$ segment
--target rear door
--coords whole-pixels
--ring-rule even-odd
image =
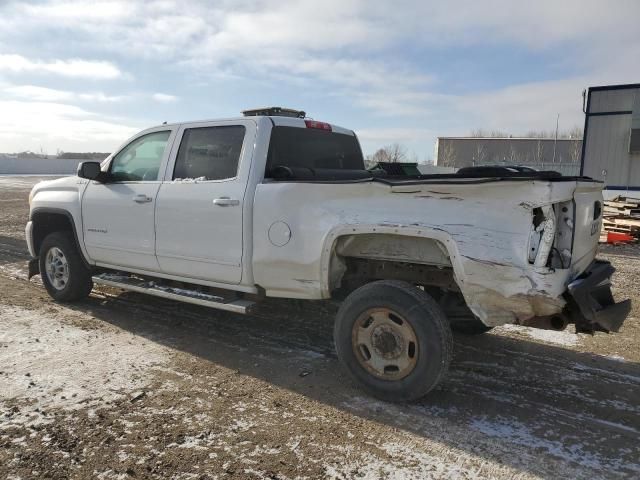
[[[222,283],[239,284],[242,277],[243,208],[256,132],[255,122],[251,120],[206,122],[182,126],[177,137],[165,178],[159,190],[156,208],[156,253],[161,270],[167,274]]]
[[[159,267],[155,254],[155,204],[157,193],[164,175],[173,139],[178,128],[159,127],[142,133],[135,137],[113,157],[108,166],[111,178],[107,183],[90,182],[83,194],[82,203],[82,215],[84,240],[89,257],[98,263],[154,271],[158,271]]]

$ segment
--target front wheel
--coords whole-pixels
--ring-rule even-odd
[[[353,377],[372,395],[387,401],[410,401],[423,397],[439,383],[447,372],[452,352],[452,337],[450,327],[442,310],[429,294],[406,282],[385,280],[371,283],[357,289],[346,298],[338,311],[334,331],[334,339],[338,356]]]
[[[85,265],[71,235],[66,232],[54,232],[45,237],[40,248],[39,257],[39,263],[42,281],[49,295],[57,301],[68,302],[80,299],[89,295],[93,286],[90,270]]]

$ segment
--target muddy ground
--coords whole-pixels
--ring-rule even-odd
[[[28,211],[27,196],[35,178],[0,177],[0,478],[98,478],[102,479],[165,478],[632,478],[640,478],[640,301],[619,334],[591,336],[504,327],[480,337],[455,336],[455,357],[447,380],[422,402],[408,405],[387,404],[365,396],[349,379],[335,358],[331,337],[333,304],[270,300],[253,315],[243,316],[97,287],[89,299],[74,305],[53,304],[36,277],[28,283],[25,273],[26,249],[23,230]],[[615,296],[640,299],[640,247],[604,247],[602,254],[617,266]]]

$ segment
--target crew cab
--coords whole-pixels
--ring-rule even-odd
[[[583,177],[565,177],[556,173],[502,169],[468,169],[458,174],[401,176],[366,169],[357,137],[352,130],[307,118],[303,112],[275,107],[244,112],[240,118],[159,125],[136,134],[101,163],[82,162],[76,176],[38,183],[31,192],[26,237],[31,255],[30,276],[40,273],[45,287],[54,300],[67,302],[87,297],[96,283],[241,313],[250,313],[267,296],[310,300],[333,299],[340,303],[333,332],[337,354],[353,377],[372,394],[387,400],[414,400],[431,391],[446,374],[452,352],[452,329],[474,335],[507,323],[560,330],[573,323],[577,332],[618,331],[630,309],[630,301],[614,302],[609,283],[614,270],[609,263],[595,259],[602,216],[602,183]]]

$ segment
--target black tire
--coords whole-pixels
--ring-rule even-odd
[[[480,335],[491,331],[494,327],[485,325],[481,320],[475,317],[463,320],[459,320],[451,323],[451,328],[454,332],[465,335]]]
[[[62,302],[70,302],[84,298],[88,296],[92,290],[93,284],[90,271],[85,264],[71,234],[67,232],[55,232],[46,236],[41,245],[39,255],[39,264],[42,281],[48,293],[54,300]],[[54,248],[60,249],[66,260],[68,271],[68,279],[63,286],[55,287],[47,273],[47,253]]]
[[[419,399],[436,387],[446,374],[452,354],[453,343],[450,326],[441,308],[429,294],[406,282],[389,280],[383,280],[370,283],[357,289],[348,296],[342,304],[337,314],[334,329],[334,339],[338,357],[355,379],[372,395],[385,401],[411,401]],[[417,352],[411,372],[401,378],[388,380],[371,373],[362,363],[364,356],[356,345],[354,325],[362,319],[367,317],[369,310],[387,309],[408,323],[417,341]],[[375,338],[372,331],[371,339]]]

